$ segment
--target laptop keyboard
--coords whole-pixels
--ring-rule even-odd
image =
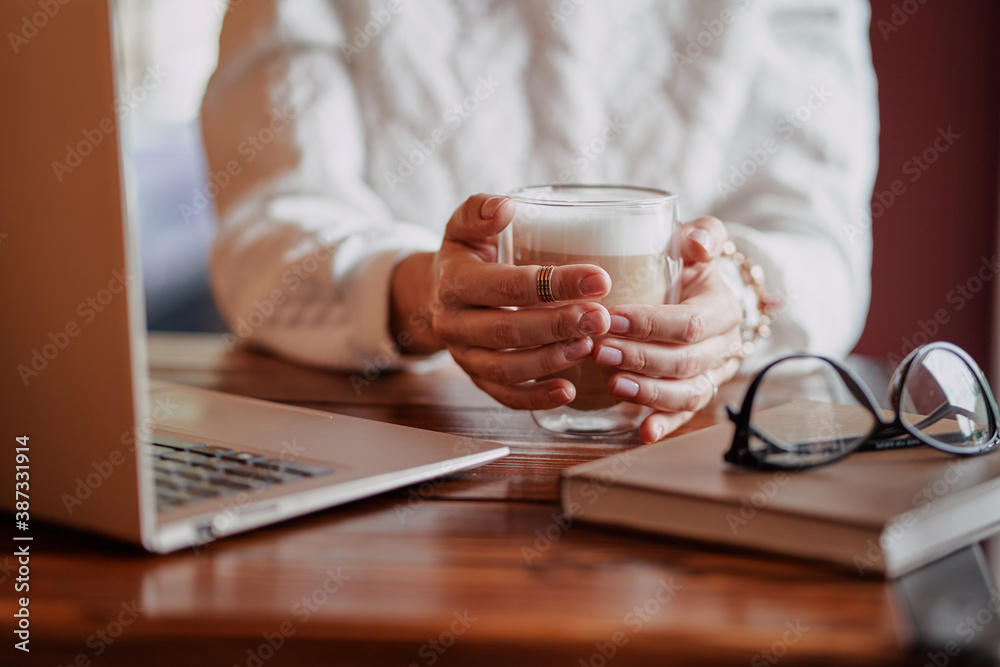
[[[163,511],[206,499],[245,492],[258,491],[273,485],[290,483],[333,473],[333,469],[322,466],[271,458],[254,453],[181,440],[173,437],[153,435],[151,439],[154,456],[154,470],[158,510]]]

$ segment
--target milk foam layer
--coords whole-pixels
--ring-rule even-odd
[[[542,206],[518,202],[511,226],[514,247],[563,252],[580,255],[629,256],[661,252],[668,248],[673,228],[673,206],[647,207],[627,211],[614,207],[568,207]]]

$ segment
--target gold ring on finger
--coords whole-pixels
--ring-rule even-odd
[[[551,265],[539,267],[536,278],[536,287],[539,300],[544,303],[554,303],[558,300],[553,296],[551,277],[555,267]]]

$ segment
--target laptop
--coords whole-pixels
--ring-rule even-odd
[[[141,545],[153,553],[193,547],[225,536],[485,464],[510,453],[503,445],[150,380],[147,369],[145,319],[134,222],[128,215],[127,163],[115,103],[119,93],[113,2],[40,3],[35,0],[5,0],[0,5],[0,24],[14,35],[3,50],[0,83],[7,94],[0,150],[0,182],[4,183],[4,213],[0,220],[0,318],[2,322],[0,432],[3,489],[0,507],[14,515],[16,537],[29,539],[36,521],[54,522]]]

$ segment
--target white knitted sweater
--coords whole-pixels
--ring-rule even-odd
[[[867,38],[868,4],[862,0],[536,0],[337,2],[330,0],[262,0],[235,4],[224,21],[218,69],[209,83],[203,106],[203,129],[221,223],[212,258],[212,289],[233,333],[297,361],[342,369],[385,365],[396,356],[388,325],[388,290],[392,268],[406,252],[438,249],[443,229],[455,207],[476,192],[503,193],[521,185],[553,182],[622,183],[660,187],[680,193],[683,217],[719,216],[746,254],[761,262],[772,287],[786,302],[769,339],[747,363],[752,367],[778,352],[805,350],[839,356],[849,352],[863,329],[869,299],[871,248],[868,207],[876,166],[877,126],[876,91]]]

